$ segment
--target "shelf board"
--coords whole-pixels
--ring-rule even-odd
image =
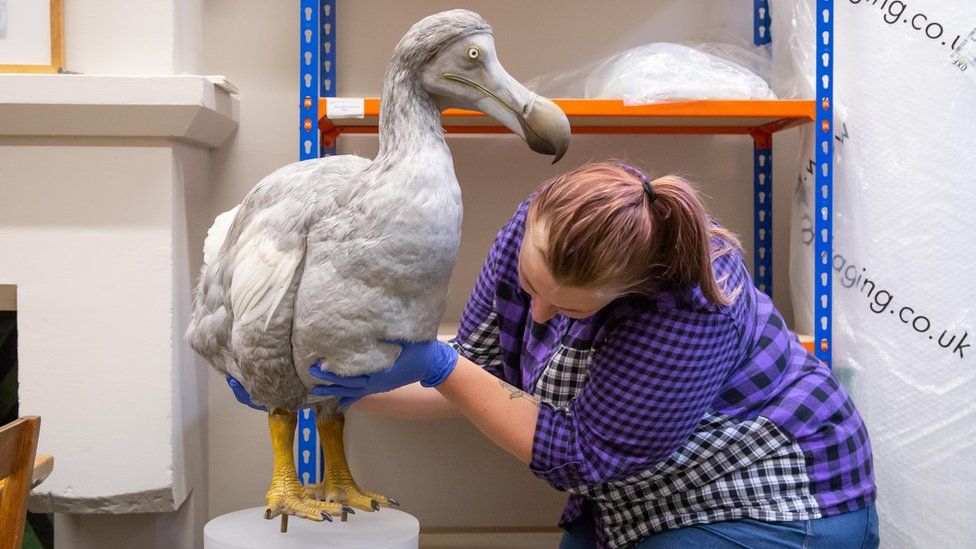
[[[0,137],[64,136],[69,137],[142,137],[163,138],[186,142],[209,149],[220,147],[238,127],[239,101],[232,85],[220,78],[190,75],[151,76],[0,74]]]
[[[560,106],[568,116],[574,133],[585,134],[752,134],[767,135],[815,120],[815,102],[811,100],[712,100],[672,101],[641,105],[628,106],[618,99],[555,99],[556,104]],[[375,133],[378,129],[380,99],[364,97],[362,117],[326,118],[329,98],[321,98],[319,106],[320,128],[328,137],[344,133]],[[509,133],[509,130],[481,112],[457,109],[449,109],[443,113],[443,123],[448,133]]]

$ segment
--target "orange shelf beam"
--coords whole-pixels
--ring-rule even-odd
[[[672,101],[643,105],[627,106],[619,99],[555,99],[568,116],[574,133],[585,134],[749,134],[761,139],[778,131],[815,121],[815,101],[793,100],[720,100]],[[330,120],[326,116],[329,98],[321,98],[319,127],[328,140],[342,133],[374,133],[378,132],[379,98],[364,98],[364,115],[360,118],[345,118]],[[510,131],[481,112],[457,109],[449,109],[443,113],[443,122],[447,133],[482,134],[502,134]]]
[[[798,336],[801,343],[806,350],[811,354],[815,354],[815,346],[814,337],[811,335],[806,335],[800,334]]]

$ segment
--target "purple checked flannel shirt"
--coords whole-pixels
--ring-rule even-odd
[[[618,299],[590,318],[576,320],[560,315],[542,325],[531,321],[529,296],[518,283],[517,266],[528,200],[498,234],[462,316],[455,344],[461,354],[509,383],[541,398],[530,467],[535,475],[572,494],[559,524],[575,520],[585,508],[596,514],[601,546],[627,546],[657,531],[700,523],[743,518],[762,520],[808,520],[871,506],[876,496],[867,430],[849,397],[830,371],[806,352],[766,295],[756,290],[739,253],[730,253],[713,262],[717,277],[726,277],[726,288],[742,288],[731,306],[714,306],[694,287],[653,297],[630,296]]]

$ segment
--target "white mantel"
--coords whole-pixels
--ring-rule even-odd
[[[218,76],[210,77],[192,75],[150,76],[69,75],[0,75],[0,136],[139,137],[160,137],[207,148],[219,147],[236,128],[239,106],[234,87]]]
[[[230,84],[205,76],[0,75],[0,285],[15,285],[18,320],[20,413],[43,417],[38,452],[56,456],[55,472],[32,494],[31,510],[64,513],[142,513],[176,511],[196,489],[205,492],[207,369],[183,341],[193,284],[202,258],[200,247],[210,220],[209,152],[224,143],[237,128],[238,100]],[[184,546],[206,517],[205,493],[200,493],[190,512],[171,515],[166,527],[156,524],[157,546]]]

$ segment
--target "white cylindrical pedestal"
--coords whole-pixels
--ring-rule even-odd
[[[378,512],[361,512],[349,516],[347,522],[343,523],[336,517],[335,522],[316,522],[289,516],[287,533],[280,533],[280,518],[269,520],[263,519],[264,507],[256,507],[226,514],[216,518],[207,523],[204,529],[204,549],[264,549],[349,548],[402,549],[417,549],[419,545],[419,521],[411,515],[395,509],[384,509]]]

